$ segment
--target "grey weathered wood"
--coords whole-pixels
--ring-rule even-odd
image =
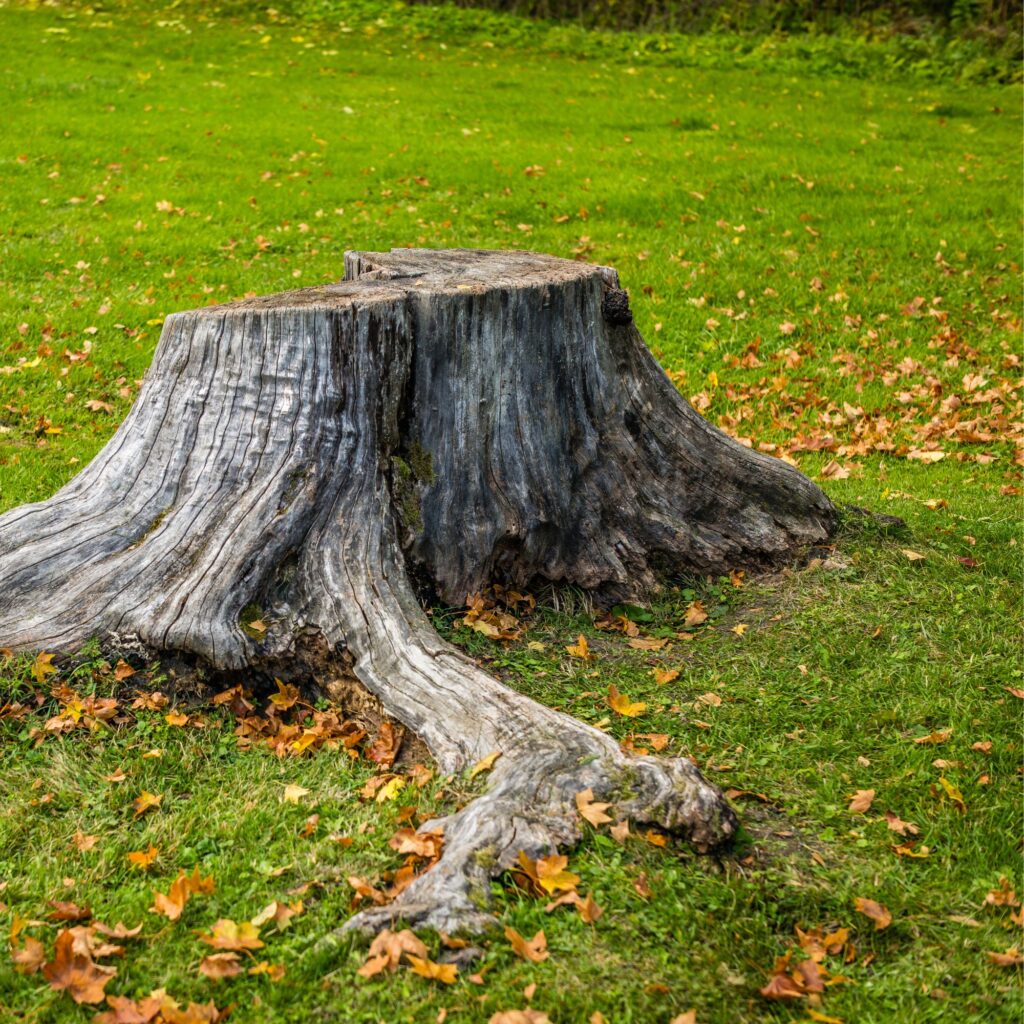
[[[0,515],[0,647],[72,650],[90,637],[194,656],[219,670],[297,664],[325,688],[348,670],[396,717],[421,736],[446,772],[501,749],[488,792],[445,821],[444,858],[390,906],[361,914],[354,923],[374,928],[397,916],[446,929],[484,925],[488,878],[525,851],[533,856],[578,838],[575,792],[590,787],[624,816],[659,824],[710,850],[733,834],[736,820],[719,793],[688,761],[628,756],[607,735],[509,690],[437,636],[422,610],[409,571],[453,604],[492,581],[572,583],[611,597],[640,597],[666,572],[708,572],[778,563],[830,534],[836,513],[821,491],[793,468],[736,444],[697,415],[673,387],[643,344],[613,270],[522,252],[400,250],[346,255],[344,282],[169,316],[138,402],[98,457],[52,499]],[[254,605],[269,628],[262,637],[245,628],[243,612]]]

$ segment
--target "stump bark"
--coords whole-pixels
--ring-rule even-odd
[[[689,761],[629,756],[606,734],[509,690],[438,636],[423,611],[421,596],[456,604],[495,580],[526,588],[541,582],[578,585],[607,599],[642,598],[663,576],[775,565],[829,536],[837,515],[824,494],[794,468],[735,443],[696,414],[661,371],[632,322],[626,295],[613,270],[526,252],[398,250],[387,253],[347,253],[343,282],[169,316],[137,403],[100,455],[51,499],[0,515],[0,647],[71,651],[91,637],[196,658],[218,670],[267,670],[286,664],[325,687],[350,671],[392,716],[419,734],[448,773],[500,749],[487,792],[444,821],[444,856],[390,905],[358,914],[351,925],[375,929],[396,918],[449,931],[487,926],[488,880],[524,852],[535,858],[580,836],[574,794],[589,787],[619,815],[671,830],[706,852],[728,841],[737,823],[721,794]],[[268,628],[260,633],[246,625],[257,615]]]

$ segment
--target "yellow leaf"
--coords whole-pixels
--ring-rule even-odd
[[[925,560],[925,556],[915,551],[908,549],[902,549],[901,552],[909,561]]]
[[[730,631],[738,636],[742,637],[749,628],[748,624],[742,623],[733,626]]]
[[[960,790],[948,780],[944,776],[940,776],[939,782],[945,792],[959,812],[965,813],[967,809],[964,799]]]
[[[655,682],[660,685],[670,683],[680,676],[680,669],[655,669],[653,672]]]
[[[683,623],[685,628],[689,628],[703,623],[708,619],[708,614],[703,603],[698,600],[690,603],[686,610]]]
[[[492,752],[481,759],[473,766],[469,774],[469,778],[472,779],[478,775],[492,769],[496,761],[501,756],[502,751],[498,750]]]
[[[458,970],[457,964],[451,963],[443,964],[434,962],[426,958],[422,958],[407,952],[406,956],[413,972],[428,979],[440,981],[445,984],[454,984]]]
[[[611,684],[608,691],[607,703],[616,713],[625,717],[637,717],[645,711],[647,706],[645,702],[631,702],[627,696],[619,692],[615,685]]]
[[[298,804],[301,798],[309,794],[310,790],[295,784],[286,784],[282,800],[289,803]]]
[[[540,858],[536,861],[535,866],[537,881],[544,890],[551,894],[559,891],[575,889],[580,880],[579,876],[567,871],[568,857],[557,854],[544,858]]]
[[[404,779],[400,777],[395,777],[382,786],[376,795],[375,799],[377,803],[381,803],[393,800],[397,797],[398,793],[403,789],[406,783]]]
[[[133,803],[133,807],[135,812],[137,818],[150,810],[159,807],[162,801],[162,795],[153,794],[143,790]]]
[[[601,803],[595,802],[592,787],[576,793],[575,800],[578,811],[592,826],[597,827],[602,824],[610,823],[613,819],[604,812],[611,805],[607,803]]]
[[[580,634],[576,645],[568,645],[565,649],[570,656],[583,660],[588,660],[593,657],[589,650],[589,646],[586,637]]]
[[[271,695],[269,699],[271,703],[281,710],[286,710],[292,707],[299,699],[299,690],[293,685],[284,683],[279,679],[275,677],[274,681],[278,688],[278,692]],[[254,628],[254,624],[250,622],[250,628]]]
[[[51,664],[56,653],[40,652],[34,662],[32,668],[32,674],[38,684],[43,684],[47,675],[56,673],[57,669]]]

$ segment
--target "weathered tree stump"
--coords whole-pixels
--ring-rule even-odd
[[[589,787],[619,815],[663,827],[707,851],[728,840],[737,823],[721,794],[689,761],[627,755],[610,736],[511,691],[437,636],[420,605],[423,588],[452,605],[497,579],[524,588],[542,581],[577,585],[610,598],[639,598],[665,574],[706,573],[777,564],[831,533],[836,511],[818,488],[788,464],[746,449],[707,424],[680,396],[644,346],[613,270],[525,252],[401,250],[346,254],[344,282],[169,316],[139,399],[111,441],[79,475],[47,502],[17,508],[0,517],[0,647],[71,651],[91,637],[194,658],[218,670],[288,671],[327,687],[348,672],[426,743],[443,770],[454,771],[500,749],[487,792],[444,821],[443,858],[390,905],[359,914],[351,923],[374,929],[397,917],[446,930],[484,927],[489,879],[524,851],[535,857],[579,838],[575,793]],[[255,610],[267,629],[248,627]]]

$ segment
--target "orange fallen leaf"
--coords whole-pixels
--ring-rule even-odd
[[[893,831],[902,836],[919,834],[920,830],[916,825],[902,820],[891,811],[885,811],[885,818],[888,828]]]
[[[26,935],[21,946],[17,946],[12,943],[11,956],[18,972],[24,974],[32,974],[41,969],[46,962],[45,948],[40,940]]]
[[[686,629],[704,623],[708,618],[708,614],[703,602],[696,600],[689,603],[684,616],[683,624]]]
[[[212,980],[217,980],[236,976],[241,973],[243,969],[240,963],[238,954],[234,952],[227,952],[208,955],[199,964],[199,973]]]
[[[49,905],[54,908],[48,915],[51,920],[60,921],[75,922],[89,919],[93,915],[90,907],[82,907],[73,902],[65,901],[50,900]]]
[[[870,899],[858,897],[854,900],[855,910],[874,921],[876,931],[882,931],[892,923],[892,913],[882,904]]]
[[[156,892],[154,896],[154,904],[150,911],[164,915],[171,921],[178,920],[186,904],[193,895],[200,894],[210,895],[215,889],[212,875],[201,879],[197,866],[191,875],[186,875],[184,871],[180,871],[178,877],[173,881],[167,894]]]
[[[773,976],[766,985],[759,990],[761,996],[767,1000],[778,1001],[800,999],[804,997],[805,993],[788,975],[781,973]]]
[[[369,949],[366,962],[357,970],[357,974],[369,978],[386,969],[393,973],[397,969],[404,954],[410,954],[424,959],[428,959],[428,950],[424,943],[409,929],[396,932],[384,928],[374,939]]]
[[[549,958],[549,953],[546,947],[546,937],[543,930],[537,932],[532,939],[527,940],[511,927],[507,925],[504,932],[515,953],[523,959],[530,962],[539,963]]]
[[[38,684],[42,685],[48,675],[57,673],[57,668],[51,665],[56,653],[41,651],[37,656],[34,662],[31,670],[33,677]]]
[[[148,869],[158,856],[159,851],[156,846],[151,845],[146,851],[135,851],[129,852],[126,856],[127,860],[134,867],[144,870]]]
[[[655,669],[653,672],[654,679],[657,684],[662,685],[672,682],[680,676],[680,669]]]
[[[171,711],[164,716],[166,723],[172,727],[184,727],[188,722],[188,715],[177,711]]]
[[[269,696],[269,701],[274,707],[281,711],[289,709],[297,703],[300,695],[297,686],[286,684],[275,676],[274,681],[277,687],[277,692]],[[256,628],[256,622],[249,624],[250,628]],[[264,624],[262,632],[267,629]]]
[[[870,808],[876,794],[875,790],[871,789],[869,790],[858,790],[854,795],[850,802],[848,809],[850,813],[857,814],[864,814]]]
[[[592,788],[588,788],[577,793],[575,799],[577,808],[581,816],[587,820],[595,828],[603,824],[611,822],[613,819],[604,812],[611,804],[595,802]]]
[[[268,977],[271,982],[276,982],[281,980],[285,976],[286,970],[284,964],[272,964],[266,961],[261,961],[248,968],[247,975],[264,975]]]
[[[44,964],[41,971],[53,990],[67,992],[76,1003],[101,1003],[105,997],[104,988],[117,973],[116,968],[96,965],[88,954],[74,951],[75,937],[71,929],[63,929],[57,936],[53,961]]]
[[[496,1012],[488,1019],[488,1024],[551,1024],[550,1019],[546,1013],[530,1008],[520,1010],[508,1010]]]
[[[994,952],[987,952],[987,956],[991,962],[997,966],[1006,968],[1019,966],[1024,964],[1024,957],[1016,946],[1007,949],[1004,953]]]
[[[120,682],[136,674],[136,670],[130,665],[122,659],[119,659],[114,668],[114,676],[116,681]]]
[[[920,745],[937,745],[946,742],[952,734],[952,728],[945,730],[934,730],[928,734],[914,739],[914,743]]]
[[[93,849],[99,840],[99,837],[94,835],[87,835],[78,829],[73,838],[73,843],[80,853],[84,853]]]

